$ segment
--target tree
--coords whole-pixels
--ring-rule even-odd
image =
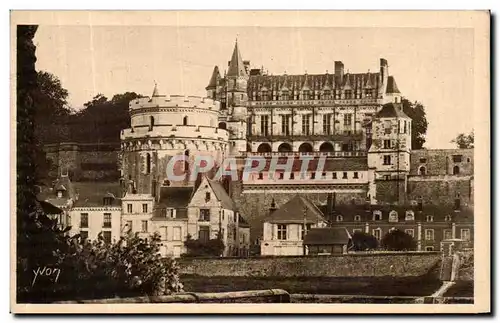
[[[37,158],[40,154],[40,143],[35,140],[34,122],[36,113],[36,98],[40,91],[35,68],[36,57],[33,39],[38,26],[20,25],[17,29],[17,158],[16,203],[16,302],[21,303],[46,302],[76,297],[89,298],[127,295],[169,293],[181,290],[175,262],[169,259],[163,260],[159,258],[158,235],[147,241],[134,237],[124,238],[115,244],[105,244],[102,238],[92,243],[81,241],[80,236],[68,237],[69,227],[61,229],[56,222],[47,216],[42,203],[37,200],[38,167]],[[60,272],[59,276],[47,275],[49,267],[52,274],[56,268]],[[34,276],[41,271],[46,273],[41,275]]]
[[[398,229],[395,229],[388,232],[383,238],[381,242],[382,246],[387,250],[396,251],[403,251],[416,250],[416,243],[412,236]]]
[[[357,231],[352,235],[351,242],[351,249],[355,251],[360,251],[373,250],[377,248],[378,246],[378,240],[374,236],[364,232]]]
[[[425,136],[427,131],[428,123],[426,117],[425,107],[418,101],[412,102],[403,97],[402,102],[403,108],[403,112],[407,115],[412,119],[412,127],[411,131],[412,139],[412,144],[411,149],[422,149],[425,142],[426,141]]]
[[[193,239],[189,234],[187,239],[184,243],[186,247],[187,251],[186,256],[191,257],[216,256],[221,256],[224,250],[225,246],[222,237],[219,233],[215,239],[211,239],[207,241],[202,241],[199,239]]]
[[[472,131],[468,134],[460,133],[456,138],[451,141],[451,142],[456,144],[459,149],[469,149],[474,148],[474,131]]]

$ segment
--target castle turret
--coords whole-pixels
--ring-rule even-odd
[[[235,45],[229,65],[226,77],[226,100],[228,108],[229,108],[228,127],[230,135],[230,151],[231,155],[235,156],[239,155],[246,150],[246,146],[247,142],[246,138],[247,128],[247,109],[246,107],[248,99],[247,94],[247,85],[249,77],[247,72],[249,61],[243,61],[238,47],[238,42],[236,41]]]
[[[207,92],[207,97],[213,99],[217,99],[218,91],[220,82],[220,78],[221,78],[218,66],[215,66],[210,79],[208,86],[205,88]]]
[[[377,185],[377,192],[381,189],[385,190],[387,196],[387,192],[391,192],[390,202],[399,202],[402,197],[401,190],[404,186],[405,179],[410,170],[411,134],[411,119],[403,112],[401,103],[388,103],[382,106],[382,107],[373,120],[372,127],[372,144],[368,153],[368,166],[373,172],[373,183]],[[380,196],[373,190],[370,194],[374,199],[378,200]],[[384,182],[391,182],[385,186]]]

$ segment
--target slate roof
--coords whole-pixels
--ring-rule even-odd
[[[240,52],[238,48],[238,44],[236,41],[235,45],[230,63],[228,69],[227,76],[246,76],[247,74],[242,58]]]
[[[278,91],[282,90],[285,85],[288,91],[294,92],[301,91],[305,88],[312,91],[320,91],[332,89],[338,89],[346,87],[355,91],[359,89],[378,89],[380,85],[379,78],[379,73],[348,73],[343,76],[342,80],[338,77],[332,74],[324,73],[326,74],[310,74],[288,75],[250,75],[248,83],[248,92],[250,99],[252,92],[258,92],[265,88],[269,91]]]
[[[323,170],[324,172],[333,171],[360,171],[368,169],[367,158],[365,157],[351,157],[347,158],[326,158],[325,163]],[[299,157],[289,157],[279,157],[277,165],[286,164],[289,158],[293,158],[294,160],[292,168],[292,172],[299,172],[301,169],[303,163],[307,162],[307,161],[299,159]],[[320,158],[309,159],[308,166],[308,171],[315,171],[320,160]],[[271,163],[272,158],[266,158],[266,164],[263,170],[264,172],[269,170]],[[259,160],[253,160],[252,163],[253,167],[257,166]]]
[[[211,180],[207,178],[208,182],[214,193],[216,197],[221,203],[222,208],[235,211],[237,210],[236,206],[232,199],[231,199],[221,183],[219,181]]]
[[[304,238],[304,245],[336,245],[340,244],[343,245],[347,245],[351,237],[349,233],[346,228],[340,227],[327,227],[323,228],[312,228],[309,230]]]
[[[205,88],[208,89],[216,88],[219,83],[220,78],[220,74],[218,66],[215,66],[211,77],[208,86]]]
[[[178,209],[187,207],[190,201],[193,194],[194,188],[192,187],[160,187],[160,193],[159,206]]]
[[[402,110],[402,104],[390,103],[386,103],[388,104],[383,105],[382,109],[376,114],[376,117],[381,118],[389,118],[396,117],[405,118],[409,119],[409,118]]]
[[[307,199],[299,195],[297,195],[291,199],[269,215],[265,220],[265,222],[276,223],[304,223],[304,221],[307,223],[316,223],[320,222],[325,221],[323,214],[317,206],[313,203]],[[304,210],[306,210],[305,217],[304,214]]]
[[[380,211],[382,214],[382,220],[377,222],[389,222],[389,213],[394,210],[398,215],[398,222],[406,223],[405,219],[406,211],[413,211],[415,220],[410,222],[426,222],[427,215],[433,216],[433,222],[445,222],[445,218],[447,215],[451,215],[452,222],[472,223],[474,217],[472,209],[465,207],[458,211],[454,210],[453,206],[433,205],[423,205],[421,212],[416,205],[399,205],[395,206],[387,205],[370,205],[358,204],[354,205],[343,204],[335,206],[331,215],[326,214],[327,205],[320,205],[319,209],[325,213],[325,217],[331,219],[334,223],[351,222],[355,222],[355,216],[360,215],[360,222],[372,222],[374,211]],[[336,222],[337,215],[342,215],[343,221],[341,222]]]
[[[78,199],[74,201],[73,207],[98,207],[105,206],[103,198],[107,197],[111,197],[112,201],[110,206],[121,206],[121,201],[122,189],[120,183],[110,182],[111,183],[101,182],[76,182],[73,185],[76,192],[74,193],[78,195]]]
[[[388,79],[388,81],[386,89],[386,94],[389,94],[400,93],[399,89],[398,88],[394,77],[393,76],[389,76]]]

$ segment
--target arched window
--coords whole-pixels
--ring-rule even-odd
[[[343,216],[341,215],[337,215],[336,220],[338,222],[342,222],[343,220]]]
[[[271,152],[272,150],[270,145],[266,143],[263,143],[259,145],[257,149],[257,152],[262,153]]]
[[[354,221],[358,222],[361,221],[361,216],[359,215],[355,215],[354,217]]]
[[[454,166],[453,169],[453,175],[458,175],[460,172],[459,166]]]
[[[283,144],[280,144],[278,148],[278,152],[291,152],[292,150],[292,148],[290,144],[286,143],[281,143]]]
[[[149,174],[151,173],[151,155],[148,153],[147,152],[146,159],[146,173]]]
[[[377,210],[373,212],[373,219],[374,221],[378,221],[382,220],[382,212]]]
[[[426,175],[426,168],[425,166],[421,166],[419,169],[419,175]]]
[[[398,222],[398,213],[394,210],[389,213],[389,222]]]
[[[188,117],[186,116],[184,116],[183,120],[183,124],[184,126],[188,125]]]
[[[227,126],[225,122],[220,122],[218,127],[221,129],[227,129]]]
[[[319,147],[320,152],[333,152],[334,150],[334,148],[332,144],[328,142],[325,142],[321,144],[320,149]]]
[[[301,152],[312,152],[313,150],[313,148],[311,144],[307,143],[303,143],[299,146],[298,151]]]
[[[405,217],[405,221],[414,221],[414,212],[410,210],[411,211],[406,211]]]

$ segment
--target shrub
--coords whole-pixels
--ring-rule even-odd
[[[377,248],[378,246],[378,241],[375,236],[369,234],[364,232],[358,232],[360,231],[353,233],[351,240],[351,249],[355,251],[360,251],[373,250]]]
[[[407,251],[416,250],[416,242],[413,237],[406,233],[400,230],[396,229],[388,232],[383,238],[381,242],[383,247],[387,250],[394,251]]]

